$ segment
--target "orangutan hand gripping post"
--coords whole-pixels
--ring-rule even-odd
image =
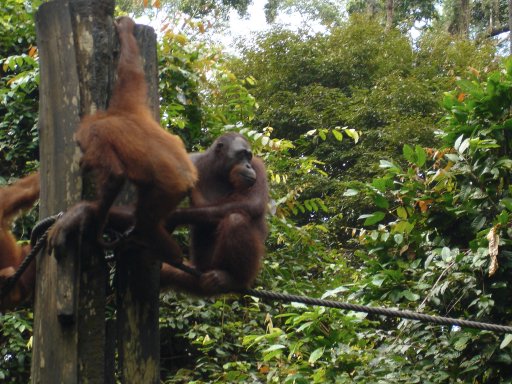
[[[165,133],[152,118],[145,104],[146,87],[138,55],[138,48],[133,37],[133,22],[127,18],[121,18],[117,25],[121,42],[121,55],[118,68],[118,77],[109,108],[105,111],[84,118],[77,134],[78,143],[84,154],[81,163],[83,170],[94,170],[98,176],[98,201],[79,203],[68,211],[51,230],[50,246],[58,248],[64,246],[66,239],[92,228],[96,237],[100,236],[108,216],[109,225],[118,230],[124,230],[135,222],[132,237],[153,247],[163,261],[177,262],[181,252],[162,224],[169,214],[192,187],[197,177],[197,171],[185,153],[182,142],[175,136]],[[192,161],[199,168],[200,180],[191,195],[191,208],[178,210],[168,218],[168,226],[192,224],[191,264],[204,273],[200,279],[164,263],[161,274],[162,284],[202,295],[213,294],[249,286],[257,275],[264,252],[264,243],[267,233],[265,216],[268,199],[268,189],[265,169],[261,159],[253,158],[249,143],[240,134],[228,134],[219,138],[206,152],[191,155]],[[110,208],[125,180],[133,181],[139,193],[134,216],[131,209]],[[16,262],[11,262],[11,256],[18,260],[17,247],[6,249],[3,257],[6,275],[12,274]],[[38,174],[32,178],[32,183],[39,182]],[[13,203],[5,203],[2,207],[6,207]],[[37,198],[38,190],[31,203]],[[17,208],[12,204],[11,211]]]
[[[235,289],[248,287],[255,279],[265,252],[264,243],[267,233],[265,218],[268,200],[268,190],[265,167],[260,159],[253,157],[249,145],[243,136],[236,134],[228,134],[221,137],[205,152],[190,155],[199,170],[199,181],[191,194],[191,207],[177,210],[169,216],[167,226],[173,228],[178,225],[191,224],[191,260],[189,264],[204,273],[198,278],[164,263],[161,272],[161,287],[169,287],[200,295],[212,295]],[[11,217],[21,209],[28,208],[39,196],[39,175],[35,174],[13,186],[0,191],[0,201],[5,217]],[[5,276],[10,276],[29,250],[29,246],[19,247],[9,231],[10,236],[3,236],[0,242],[0,266]],[[117,231],[124,231],[134,223],[133,207],[114,207],[109,210],[107,226]],[[63,219],[72,227],[83,222],[81,217],[90,217],[91,203],[82,203],[75,206]],[[35,277],[32,270],[25,272],[16,300],[10,300],[15,304],[30,295]],[[9,227],[3,224],[3,234]]]
[[[40,173],[34,173],[19,180],[11,185],[0,188],[0,293],[9,278],[13,276],[23,261],[31,251],[31,244],[19,245],[11,229],[11,225],[14,219],[24,211],[32,208],[40,196]],[[35,284],[35,262],[33,261],[28,266],[14,286],[8,292],[4,297],[0,296],[0,311],[11,310],[32,297]],[[133,207],[125,206],[111,208],[106,226],[117,232],[122,232],[134,225]],[[80,216],[80,209],[88,210],[89,204],[78,204],[74,209],[76,217]]]
[[[259,271],[260,264],[265,252],[264,244],[267,234],[265,218],[269,196],[265,168],[261,159],[253,157],[249,143],[241,134],[229,133],[220,137],[204,152],[191,155],[199,173],[199,180],[191,195],[191,207],[177,210],[171,214],[167,222],[169,228],[187,224],[191,225],[190,256],[190,265],[202,272],[202,276],[198,278],[167,264],[162,265],[161,278],[161,287],[169,287],[200,295],[211,295],[251,286]]]
[[[50,247],[58,250],[70,236],[81,234],[87,229],[93,229],[97,239],[101,242],[101,237],[110,209],[126,180],[134,184],[138,193],[135,211],[135,224],[129,235],[130,239],[148,247],[162,260],[173,263],[181,262],[181,250],[165,229],[164,221],[193,187],[197,179],[197,171],[188,156],[180,138],[163,130],[152,116],[146,100],[147,88],[138,47],[133,33],[135,24],[129,17],[121,17],[116,24],[121,46],[116,80],[108,109],[83,118],[75,136],[82,153],[80,165],[84,172],[93,171],[97,178],[98,195],[96,201],[80,203],[71,209],[56,223],[50,235]]]
[[[11,185],[0,189],[0,290],[8,278],[12,276],[25,257],[30,251],[30,245],[19,246],[11,230],[12,221],[24,210],[31,208],[39,197],[40,186],[38,174],[33,174],[19,180],[15,183]],[[5,297],[0,297],[0,311],[13,308],[32,295],[35,279],[35,266],[33,262]]]

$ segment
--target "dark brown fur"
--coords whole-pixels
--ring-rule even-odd
[[[249,145],[243,136],[236,134],[228,134],[221,137],[204,153],[194,154],[193,158],[199,173],[199,180],[191,195],[191,207],[176,210],[168,220],[168,225],[172,227],[185,224],[191,224],[190,265],[204,273],[199,279],[169,265],[163,265],[160,285],[200,295],[210,295],[250,286],[257,276],[265,250],[264,243],[267,233],[265,218],[268,200],[268,188],[265,167],[260,159],[251,157]],[[241,159],[234,153],[246,150],[249,154],[249,158]],[[240,149],[233,150],[235,146]]]
[[[212,146],[207,152],[191,155],[199,168],[200,180],[191,194],[191,208],[179,209],[169,217],[168,225],[172,227],[182,224],[192,224],[191,248],[191,265],[196,267],[204,273],[200,280],[165,263],[162,265],[161,277],[162,288],[169,287],[201,295],[210,295],[234,289],[247,287],[252,284],[257,275],[265,252],[264,241],[267,235],[265,216],[268,199],[268,190],[265,167],[259,158],[252,158],[249,162],[257,178],[253,185],[240,176],[244,170],[242,164],[225,158],[226,153]],[[29,208],[39,197],[39,175],[35,174],[19,181],[11,186],[0,189],[0,216],[2,225],[0,236],[0,278],[11,276],[30,249],[29,245],[22,247],[18,245],[10,230],[10,222],[21,210]],[[12,294],[0,304],[0,310],[11,308],[28,298],[32,293],[35,280],[35,270],[33,262],[31,266],[24,274]],[[109,212],[107,227],[123,232],[134,223],[133,207],[113,207]],[[71,211],[70,217],[77,217],[87,216],[90,206],[86,204],[77,204]],[[229,147],[229,143],[235,136],[229,135],[223,137],[225,147]]]

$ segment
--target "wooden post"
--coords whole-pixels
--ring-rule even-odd
[[[91,20],[102,20],[104,25],[112,24],[110,15],[103,6],[92,11],[71,2],[60,1],[46,3],[41,6],[36,17],[36,24],[40,62],[40,116],[39,125],[41,149],[41,179],[42,183],[40,217],[45,217],[67,208],[82,199],[82,187],[78,164],[80,153],[73,139],[81,115],[105,105],[105,96],[102,101],[98,96],[108,94],[108,75],[101,78],[100,73],[95,73],[94,53],[96,49]],[[32,383],[76,383],[83,382],[102,383],[105,376],[104,352],[105,336],[104,310],[107,276],[103,254],[88,242],[79,242],[58,264],[54,257],[43,252],[38,256],[34,328],[34,345],[32,367]],[[100,70],[109,67],[107,62]],[[89,86],[95,82],[95,89]]]
[[[120,251],[116,256],[117,262],[116,278],[117,302],[117,321],[120,381],[125,384],[137,384],[141,383],[156,384],[160,383],[160,349],[159,326],[159,273],[161,264],[143,249],[134,247]],[[159,104],[156,47],[156,35],[152,29],[144,26],[136,25],[135,35],[138,42],[143,60],[148,86],[148,101],[156,120],[159,121]]]
[[[118,45],[112,19],[114,0],[62,0],[43,3],[35,16],[40,62],[40,116],[39,120],[41,175],[41,197],[40,218],[66,209],[86,197],[90,197],[91,184],[86,181],[82,183],[78,164],[81,154],[73,138],[81,116],[106,108],[115,73],[114,58]],[[108,275],[103,253],[90,239],[79,239],[59,261],[44,251],[38,256],[34,328],[34,345],[32,367],[32,383],[112,383],[113,373],[112,356],[105,356],[106,344],[105,300]],[[147,370],[142,381],[123,380],[123,382],[156,383],[159,376],[158,311],[158,263],[146,263],[144,268],[139,265],[118,268],[126,277],[119,275],[118,280],[126,282],[128,298],[120,309],[120,329],[129,329],[130,333],[119,332],[119,349],[124,358],[121,367],[129,366],[130,374],[135,366]],[[156,39],[151,29],[138,27],[139,35],[153,41],[147,49],[145,40],[140,46],[146,57],[146,67],[152,67],[150,93],[153,106],[158,105],[156,74]],[[137,280],[145,283],[137,287]],[[149,342],[153,350],[148,352]]]

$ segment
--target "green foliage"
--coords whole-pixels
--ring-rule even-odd
[[[248,0],[224,0],[220,1],[212,0],[181,0],[177,1],[159,0],[152,1],[146,0],[141,1],[125,0],[117,0],[116,5],[123,13],[133,13],[138,16],[142,14],[153,16],[159,13],[173,14],[177,14],[181,13],[185,14],[187,18],[202,19],[218,20],[222,21],[227,19],[231,10],[236,10],[241,16],[245,15],[250,1]]]
[[[327,27],[341,23],[343,18],[344,9],[342,2],[331,0],[273,0],[267,2],[265,5],[265,15],[268,23],[273,23],[278,15],[281,13],[291,13],[295,12],[300,13],[301,16],[307,20],[318,22]]]
[[[393,3],[394,13],[394,24],[398,25],[403,31],[409,31],[411,27],[415,26],[419,23],[423,23],[427,25],[431,25],[433,21],[439,17],[439,11],[436,5],[440,2],[436,0],[406,0]],[[347,10],[350,14],[359,13],[365,13],[378,18],[384,26],[386,20],[387,0],[374,0],[370,1],[362,0],[347,0]]]
[[[507,62],[500,71],[486,72],[496,68],[493,46],[454,38],[437,30],[424,34],[414,43],[397,29],[386,33],[378,20],[355,15],[333,27],[329,33],[313,35],[276,29],[246,46],[241,59],[227,58],[220,49],[205,42],[207,22],[181,19],[186,32],[164,25],[159,53],[162,125],[183,137],[189,149],[200,150],[226,129],[244,132],[267,167],[271,191],[267,253],[257,287],[364,304],[394,306],[436,314],[502,323],[510,321],[511,216],[512,212],[510,145],[511,65]],[[510,382],[511,337],[486,332],[430,325],[292,304],[264,303],[251,297],[224,297],[206,300],[165,293],[161,308],[163,382],[296,382],[379,383]],[[5,7],[13,10],[2,16],[0,106],[0,174],[6,178],[23,173],[36,165],[37,51],[33,49],[33,24],[21,1],[7,0]],[[2,330],[0,374],[9,382],[28,382],[30,317],[15,313],[0,317]],[[434,17],[433,2],[408,1],[398,4],[397,23],[404,26],[419,17],[430,20]],[[432,134],[443,127],[444,149]],[[457,82],[455,77],[470,66],[470,76]],[[330,1],[311,4],[329,10]],[[271,3],[292,6],[298,1]],[[472,68],[488,68],[482,74]],[[368,5],[353,0],[352,5]]]
[[[421,35],[417,41],[418,51],[416,57],[416,67],[415,71],[420,78],[431,83],[431,87],[445,91],[453,89],[456,76],[466,71],[468,67],[496,69],[496,52],[495,45],[491,43],[465,39],[451,35],[443,31],[435,30],[430,30]]]
[[[425,34],[418,42],[418,49],[414,49],[409,40],[395,31],[386,34],[379,24],[355,15],[339,27],[332,29],[329,34],[310,36],[302,32],[296,33],[278,29],[257,38],[255,42],[243,48],[243,58],[232,65],[234,71],[242,77],[252,76],[258,81],[249,89],[258,100],[260,107],[256,114],[255,123],[262,127],[271,124],[277,135],[290,139],[295,139],[312,129],[333,128],[337,126],[347,126],[362,132],[361,151],[356,148],[350,150],[350,159],[346,153],[347,147],[340,147],[336,152],[336,157],[354,163],[364,154],[363,164],[368,164],[367,156],[387,152],[403,139],[404,118],[412,120],[408,122],[411,140],[422,138],[424,144],[432,142],[432,128],[426,131],[427,126],[434,125],[440,113],[439,98],[442,92],[453,88],[453,75],[466,69],[469,62],[478,67],[484,67],[492,61],[493,45],[480,45],[464,40],[457,40],[444,33]],[[359,176],[366,171],[361,167],[356,167],[353,173]],[[315,148],[319,157],[323,158],[322,148]],[[412,121],[422,120],[413,131]],[[381,142],[384,134],[389,141]],[[340,168],[346,176],[346,169]]]
[[[7,0],[2,6],[4,11],[0,17],[0,176],[5,178],[22,175],[36,168],[38,164],[33,161],[38,158],[37,114],[38,102],[38,94],[37,89],[39,77],[37,49],[33,45],[35,41],[35,35],[33,19],[33,13],[39,2],[28,3],[17,0]]]
[[[33,18],[34,12],[41,2],[38,0],[33,1],[13,0],[4,0],[2,6],[2,12],[0,15],[0,57],[4,58],[13,55],[19,54],[26,51],[30,45],[35,44],[35,34]]]
[[[489,221],[477,220],[483,199],[470,201],[460,190],[468,176],[461,163],[454,161],[455,149],[424,149],[415,133],[406,135],[396,127],[396,144],[411,136],[411,144],[401,146],[402,161],[382,160],[378,177],[367,183],[353,182],[353,189],[346,191],[346,199],[361,198],[363,206],[374,206],[363,218],[368,229],[348,229],[359,248],[352,254],[338,250],[326,241],[334,230],[329,221],[338,217],[330,196],[332,172],[326,172],[325,156],[317,158],[305,148],[339,142],[342,125],[319,124],[288,142],[286,150],[268,153],[265,147],[259,148],[269,167],[273,196],[278,197],[270,223],[269,252],[260,281],[266,288],[315,295],[325,291],[324,297],[333,297],[356,303],[397,306],[445,315],[503,323],[509,316],[510,299],[506,296],[509,261],[500,259],[500,268],[490,281],[486,274],[490,263],[490,247],[486,237],[493,227],[500,230],[500,251],[506,256],[508,217],[501,213],[509,204],[508,195],[500,198],[503,204],[485,214]],[[475,379],[489,383],[507,377],[507,363],[510,359],[510,340],[491,333],[457,328],[446,328],[391,319],[368,319],[364,316],[286,304],[271,308],[259,308],[269,314],[238,336],[237,342],[256,353],[257,362],[240,354],[222,367],[231,381],[375,383],[390,380],[409,384],[416,376],[423,382],[469,382]],[[396,73],[391,73],[388,82],[379,79],[391,95],[397,91],[395,106],[400,113],[389,114],[389,103],[382,102],[382,115],[398,127],[413,126],[423,115],[422,125],[428,128],[432,113],[437,107],[432,89],[439,89],[440,79],[431,86],[407,81],[402,86]],[[268,125],[265,133],[246,131],[256,145],[272,143]],[[450,129],[457,131],[460,127],[449,117],[442,121],[447,128],[446,140],[450,140]],[[405,107],[407,91],[416,88],[410,95],[427,95]],[[466,153],[472,147],[461,139],[451,144]],[[504,183],[503,177],[481,181],[490,187]],[[325,210],[310,203],[315,195],[319,197]],[[424,77],[426,67],[410,70]],[[310,195],[318,183],[322,185],[320,194]],[[381,102],[378,95],[366,109]],[[302,153],[300,158],[284,156],[289,153]],[[203,375],[201,380],[212,382],[212,375]],[[392,135],[392,130],[380,135],[380,147],[383,135]],[[486,144],[485,151],[498,150]],[[361,140],[371,133],[362,131]],[[460,90],[453,96],[459,100]],[[425,142],[433,140],[425,135]]]
[[[168,376],[165,383],[174,383],[189,382],[193,380],[197,382],[242,382],[248,379],[248,372],[256,368],[254,363],[249,362],[249,356],[241,346],[240,341],[244,333],[250,329],[259,327],[260,308],[265,306],[259,304],[252,299],[237,299],[226,297],[215,300],[205,300],[191,299],[184,296],[169,293],[163,297],[161,327],[163,335],[162,352],[163,369],[177,370]],[[171,359],[169,364],[165,364],[167,358]]]
[[[28,383],[30,376],[31,346],[32,322],[32,313],[22,312],[15,312],[0,315],[0,381],[12,383]]]
[[[252,119],[257,105],[254,99],[246,89],[246,85],[255,82],[251,77],[240,80],[226,68],[224,57],[219,48],[214,47],[196,38],[190,38],[184,34],[166,30],[160,46],[160,77],[159,81],[161,98],[166,101],[161,106],[161,122],[163,126],[179,134],[185,141],[188,147],[198,149],[202,146],[206,146],[225,129],[230,127],[240,129]],[[203,24],[187,21],[188,28],[201,33]]]
[[[462,32],[471,34],[480,38],[488,38],[493,33],[497,31],[505,32],[508,22],[508,6],[509,4],[507,0],[482,0],[469,2],[465,12],[462,9],[460,0],[446,0],[442,2],[442,14],[440,21],[444,27],[454,33]],[[469,24],[464,28],[465,23]],[[460,31],[467,28],[468,30]]]
[[[372,323],[359,314],[351,314],[345,315],[337,311],[332,311],[321,308],[309,309],[299,305],[284,305],[285,314],[275,316],[267,315],[266,321],[267,331],[264,335],[254,335],[246,336],[243,341],[244,345],[257,351],[261,357],[260,378],[269,382],[302,383],[349,382],[350,377],[348,373],[356,366],[362,363],[360,351],[373,347],[375,340],[364,337],[368,334],[364,329]]]
[[[35,46],[35,35],[33,15],[39,1],[28,2],[17,0],[5,0],[2,4],[2,12],[0,12],[0,186],[13,178],[23,175],[37,168],[38,148],[37,116],[38,104],[38,94],[37,89],[39,78],[37,50]],[[27,310],[0,315],[0,381],[11,383],[27,383],[30,377],[32,313]],[[35,221],[32,216],[21,221],[17,221],[13,229],[19,238],[26,238]]]
[[[449,112],[446,117],[443,138],[448,147],[438,151],[404,145],[402,154],[408,164],[403,167],[394,162],[382,160],[380,164],[385,173],[364,187],[364,194],[376,207],[375,212],[361,217],[368,228],[357,233],[358,240],[365,247],[355,253],[364,263],[360,295],[367,301],[378,300],[406,306],[417,305],[425,311],[504,324],[510,317],[511,300],[507,292],[510,288],[509,276],[512,266],[510,215],[510,146],[506,129],[510,116],[511,62],[506,61],[502,70],[483,75],[473,71],[468,78],[459,81],[457,91],[445,95],[444,106]],[[459,380],[466,382],[477,380],[483,384],[512,379],[506,366],[512,359],[512,351],[509,346],[510,337],[503,339],[500,335],[457,328],[421,331],[421,327],[400,322],[400,338],[380,346],[386,357],[377,357],[380,369],[375,373],[404,383],[406,377],[421,376],[423,382],[437,382]],[[348,195],[355,195],[358,190],[347,190]],[[433,366],[437,366],[436,373],[428,370]]]

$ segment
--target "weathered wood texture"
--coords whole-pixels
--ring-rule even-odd
[[[89,195],[86,191],[93,190],[87,182],[82,183],[78,164],[80,152],[73,139],[80,117],[106,107],[115,71],[114,57],[118,54],[118,46],[112,19],[114,0],[62,1],[47,2],[41,6],[36,17],[36,27],[40,60],[40,116],[39,120],[41,172],[42,183],[40,217],[44,217],[66,209]],[[108,273],[102,252],[93,245],[94,241],[83,239],[72,245],[64,257],[59,261],[44,252],[38,256],[34,330],[34,345],[32,367],[32,383],[112,383],[112,356],[106,356],[105,294],[108,283]],[[119,348],[125,360],[119,364],[127,370],[125,383],[156,383],[159,371],[158,300],[158,266],[155,262],[148,264],[127,255],[127,263],[120,266],[120,270],[135,268],[122,273],[117,279],[125,283],[124,300],[118,327],[120,336]],[[151,68],[150,83],[151,106],[158,106],[156,44],[154,32],[148,28],[137,27],[137,31],[143,41],[147,68]],[[145,368],[144,377],[133,373],[134,367]],[[139,286],[133,278],[133,270],[142,282],[154,282]],[[144,46],[152,39],[149,48]],[[131,333],[125,334],[123,328]]]
[[[36,20],[41,75],[40,90],[40,118],[39,125],[41,149],[41,172],[42,186],[40,216],[44,217],[66,209],[83,198],[78,163],[80,154],[73,138],[81,113],[98,107],[97,101],[92,102],[93,94],[85,89],[94,69],[88,68],[91,72],[86,73],[79,71],[78,60],[83,60],[75,49],[78,41],[89,40],[88,55],[92,56],[95,49],[92,27],[81,24],[81,20],[102,19],[104,24],[112,24],[110,15],[101,6],[93,11],[63,1],[45,3],[39,9]],[[104,308],[107,277],[105,265],[101,252],[85,242],[77,244],[58,264],[54,258],[44,252],[38,256],[35,309],[32,383],[103,383],[105,375],[104,353],[105,335]],[[103,81],[102,91],[95,94],[108,94],[109,81]]]
[[[117,318],[119,369],[121,382],[125,384],[137,384],[141,383],[156,384],[160,383],[160,350],[159,327],[159,273],[161,264],[143,249],[132,247],[121,251],[117,256],[116,285],[117,297]],[[143,60],[148,86],[148,104],[153,111],[155,119],[159,120],[159,104],[156,47],[156,36],[152,28],[138,25],[134,31],[138,42]]]

